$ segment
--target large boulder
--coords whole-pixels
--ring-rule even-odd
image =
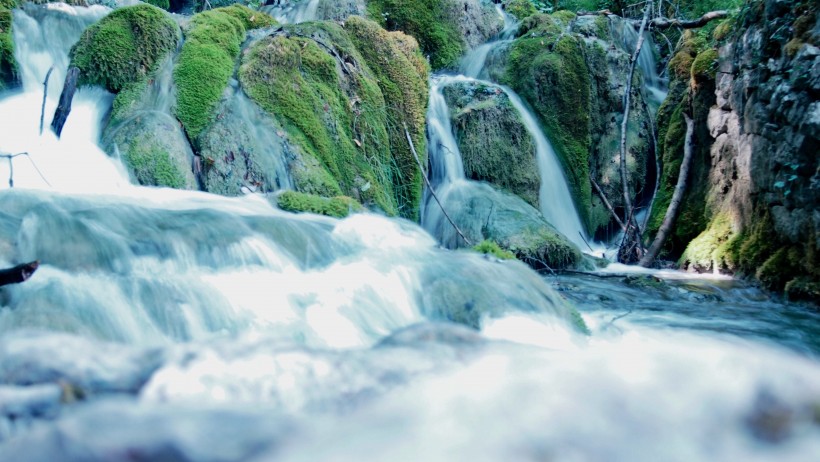
[[[514,253],[516,257],[537,269],[549,268],[556,269],[574,267],[581,263],[581,254],[580,250],[551,226],[539,211],[517,196],[496,189],[486,183],[470,182],[454,182],[439,190],[438,194],[444,208],[465,236],[473,243],[489,240],[496,242],[501,247]],[[435,208],[426,215],[432,222],[427,224],[435,236],[441,236],[442,245],[451,248],[462,247],[466,244],[443,214],[434,200],[428,200],[426,207]]]
[[[444,95],[451,110],[452,122],[467,178],[488,182],[517,195],[534,207],[538,208],[540,182],[535,143],[503,89],[497,86],[473,82],[465,82],[447,86],[444,90]]]

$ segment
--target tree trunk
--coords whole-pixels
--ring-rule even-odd
[[[641,259],[639,265],[644,267],[648,267],[653,263],[676,221],[680,205],[687,186],[688,173],[693,156],[693,148],[692,146],[694,130],[694,122],[688,115],[684,113],[687,128],[684,149],[684,157],[680,168],[678,180],[671,200],[661,225],[655,238],[649,249]]]
[[[51,126],[58,138],[60,137],[63,128],[70,113],[71,109],[72,100],[75,92],[80,71],[77,67],[70,67],[66,76],[64,86],[60,98]]]
[[[36,271],[39,266],[39,262],[37,261],[27,263],[18,265],[12,268],[0,270],[0,286],[11,284],[20,283],[25,281],[30,278],[32,274]]]

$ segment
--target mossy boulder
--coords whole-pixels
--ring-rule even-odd
[[[123,89],[128,85],[142,80],[155,71],[159,63],[168,53],[176,48],[179,38],[179,28],[173,20],[159,8],[145,3],[116,10],[86,30],[71,51],[71,65],[80,68],[80,84],[100,85],[115,93]]]
[[[469,182],[456,184],[438,193],[444,208],[466,237],[473,242],[480,242],[488,239],[494,241],[503,249],[510,251],[520,260],[537,269],[542,269],[548,266],[553,269],[575,267],[581,263],[581,252],[544,219],[540,212],[517,196],[494,188],[486,183]],[[456,232],[448,220],[442,216],[432,219],[428,225],[434,228],[433,233],[438,236],[442,236],[441,241],[446,247],[455,248],[464,246],[465,242]],[[426,207],[439,207],[436,202],[431,200]]]
[[[343,218],[352,213],[363,211],[363,207],[352,198],[345,196],[341,196],[329,198],[293,191],[285,191],[277,197],[277,203],[280,208],[284,210],[298,213],[303,212],[313,213],[338,218]]]
[[[416,216],[421,194],[421,176],[405,136],[405,126],[425,163],[424,122],[427,68],[413,39],[400,33],[388,33],[372,22],[353,16],[343,26],[328,21],[287,26],[253,44],[243,56],[239,76],[246,93],[281,125],[291,143],[298,146],[307,154],[298,164],[310,167],[310,157],[321,164],[327,175],[317,175],[315,169],[307,176],[311,187],[330,179],[339,194],[349,195],[369,207],[412,218]],[[294,185],[297,190],[307,191],[300,183],[299,175],[294,173]]]
[[[230,88],[230,95],[221,100],[214,123],[200,136],[199,151],[202,167],[201,181],[204,189],[213,193],[231,196],[239,195],[248,190],[266,193],[292,186],[287,161],[300,155],[298,148],[291,146],[283,135],[283,129],[269,116],[238,89]],[[303,188],[312,192],[326,195],[341,194],[337,186],[333,188]]]
[[[368,15],[390,31],[402,31],[416,38],[425,54],[429,56],[432,67],[438,69],[455,65],[466,50],[485,42],[501,30],[503,23],[496,12],[491,2],[484,0],[368,0]]]
[[[485,240],[472,247],[472,250],[479,253],[492,256],[504,260],[511,260],[516,258],[512,252],[503,249],[495,242],[491,240]]]
[[[15,84],[17,80],[17,64],[14,55],[14,46],[12,26],[12,9],[16,6],[15,2],[8,0],[4,0],[0,6],[0,90],[3,90]]]
[[[521,20],[538,13],[538,11],[534,5],[530,0],[507,0],[504,4],[505,11],[509,14],[518,19]]]
[[[174,73],[174,78],[177,88],[177,98],[176,115],[182,123],[190,139],[196,144],[198,136],[213,120],[218,103],[232,75],[247,30],[272,25],[276,22],[269,16],[240,5],[233,5],[199,13],[192,18],[185,31],[186,40],[180,53]]]
[[[462,158],[466,176],[471,179],[488,182],[517,195],[534,207],[539,207],[540,178],[535,151],[535,143],[506,94],[500,87],[474,83],[457,83],[444,88],[444,94],[451,111],[452,121]]]

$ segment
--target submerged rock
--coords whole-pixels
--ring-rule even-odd
[[[543,269],[547,267],[554,269],[573,267],[581,262],[581,254],[578,248],[558,232],[544,218],[539,211],[515,195],[497,190],[485,183],[463,182],[456,182],[438,192],[444,208],[466,237],[475,243],[488,239],[496,242],[503,248],[513,252],[516,257],[537,269]],[[463,240],[439,211],[434,213],[435,235],[442,236],[441,240],[444,245],[451,248],[457,248],[464,245]],[[438,204],[432,199],[427,202],[426,207],[438,209]]]

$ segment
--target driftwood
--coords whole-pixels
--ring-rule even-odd
[[[39,266],[39,261],[30,262],[18,265],[12,268],[0,270],[0,286],[19,283],[23,282],[29,279]]]
[[[423,177],[424,181],[433,197],[441,209],[444,215],[456,231],[457,233],[469,247],[475,245],[467,238],[456,224],[447,213],[443,205],[436,194],[427,176],[424,168],[420,161],[411,138],[409,131],[405,122],[404,127],[405,134],[413,155]]]
[[[684,113],[685,121],[687,126],[684,148],[684,157],[680,169],[677,183],[662,223],[651,246],[641,259],[639,264],[644,267],[649,267],[654,261],[676,221],[680,205],[687,186],[688,171],[692,162],[693,154],[692,140],[694,132],[694,123],[688,114]]]
[[[77,67],[70,67],[66,76],[64,86],[60,98],[59,103],[54,115],[51,126],[58,138],[60,137],[63,128],[70,113],[72,101],[76,89],[80,71]]]

